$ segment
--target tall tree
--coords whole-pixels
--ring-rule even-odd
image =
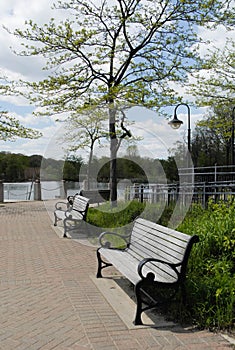
[[[214,139],[220,140],[220,148],[225,147],[226,151],[224,154],[224,163],[234,163],[234,132],[235,85],[235,40],[227,39],[224,48],[219,48],[209,52],[204,63],[202,72],[196,74],[196,83],[191,86],[191,91],[196,97],[197,105],[210,106],[209,116],[197,124],[200,128],[201,126],[204,133],[207,128],[208,137],[209,139],[209,134]],[[221,157],[221,152],[214,155],[216,158],[220,155]],[[214,157],[210,157],[211,161]]]
[[[202,72],[196,74],[196,83],[192,85],[191,92],[196,96],[198,104],[209,106],[207,105],[214,106],[235,105],[235,40],[227,39],[224,49],[218,48],[214,51],[210,51],[206,57]]]
[[[76,152],[79,150],[83,149],[88,151],[87,177],[87,186],[90,190],[91,169],[91,165],[93,157],[94,149],[96,143],[100,143],[101,139],[107,137],[107,129],[104,124],[104,121],[107,119],[99,109],[92,110],[94,109],[89,109],[78,115],[72,114],[65,122],[65,127],[66,131],[64,135],[64,140],[68,145],[69,151]]]
[[[225,104],[225,102],[221,103],[217,101],[217,105],[210,107],[209,111],[202,120],[198,121],[193,141],[193,158],[197,163],[196,156],[197,151],[202,155],[204,151],[204,157],[208,157],[207,163],[214,164],[214,163],[223,164],[228,164],[234,161],[232,152],[233,148],[232,141],[232,125],[233,121],[231,117],[231,114],[233,106]],[[204,160],[204,164],[201,164],[201,166],[207,166],[205,158]]]
[[[65,123],[65,127],[66,131],[64,135],[64,140],[68,144],[68,148],[70,151],[75,152],[81,149],[85,149],[88,150],[87,178],[87,182],[88,189],[90,189],[91,167],[95,146],[98,143],[101,148],[103,145],[101,141],[103,139],[107,140],[109,134],[107,130],[107,123],[108,117],[103,108],[92,108],[88,106],[83,112],[78,114],[72,113],[70,117],[66,119]],[[127,128],[131,122],[126,122],[127,117],[123,109],[116,117],[120,120],[120,124],[117,129],[116,133],[118,140],[117,148],[119,148],[121,144],[122,139],[127,136],[131,137],[131,133]],[[136,137],[132,137],[131,141],[134,142],[140,139]]]
[[[192,156],[193,162],[195,167],[200,167],[213,166],[216,164],[220,165],[224,165],[228,164],[229,151],[228,147],[228,143],[226,139],[219,136],[218,130],[214,128],[207,125],[196,127],[193,135],[192,142]]]
[[[71,0],[69,1],[59,1],[55,8],[68,11],[68,19],[57,24],[54,18],[47,24],[40,26],[31,21],[27,22],[25,30],[16,29],[14,34],[20,38],[30,42],[20,54],[25,55],[43,55],[47,61],[46,68],[52,73],[45,79],[38,82],[25,84],[35,90],[28,97],[46,109],[45,114],[51,114],[82,109],[88,101],[92,104],[107,105],[109,120],[110,158],[111,201],[115,203],[117,195],[116,158],[117,158],[118,142],[116,131],[116,117],[118,109],[118,102],[128,102],[145,106],[150,108],[159,107],[163,104],[175,102],[176,92],[170,88],[172,82],[184,82],[189,71],[198,66],[199,57],[196,51],[196,46],[201,40],[197,35],[197,26],[205,26],[213,28],[218,24],[230,25],[234,23],[234,12],[230,7],[232,1],[226,0],[197,0],[193,1],[189,0],[115,0],[111,1],[103,0]]]

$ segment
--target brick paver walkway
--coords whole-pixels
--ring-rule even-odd
[[[227,350],[232,345],[220,335],[204,331],[187,331],[178,327],[168,328],[144,328],[128,329],[121,319],[94,284],[89,276],[96,275],[96,262],[95,247],[83,245],[73,240],[59,238],[52,227],[52,223],[43,202],[26,202],[22,203],[7,203],[0,205],[0,330],[0,349],[9,350],[49,350],[53,349],[60,350],[68,349],[73,350],[91,349],[98,350],[147,350],[174,349]]]

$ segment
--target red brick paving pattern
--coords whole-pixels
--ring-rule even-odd
[[[186,331],[178,327],[166,329],[147,328],[129,329],[126,326],[96,287],[89,277],[96,274],[96,260],[95,247],[90,247],[71,240],[58,238],[52,226],[52,222],[47,212],[43,202],[21,202],[0,204],[0,349],[9,350],[53,350],[86,350],[90,349],[99,350],[184,350],[188,349],[215,350],[228,350],[232,345],[220,335],[204,331],[196,332]]]

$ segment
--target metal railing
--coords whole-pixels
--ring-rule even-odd
[[[30,183],[0,183],[0,202],[14,201],[35,200],[47,199],[60,198],[66,198],[66,190],[63,180],[60,184],[59,181],[56,186],[52,187],[45,186],[44,182],[40,183],[39,181],[34,181]]]
[[[142,202],[147,202],[154,203],[163,202],[167,205],[180,199],[182,204],[187,203],[190,199],[191,203],[196,203],[200,204],[205,208],[210,198],[211,199],[216,202],[220,200],[227,201],[230,196],[235,196],[235,182],[218,182],[216,183],[212,182],[210,183],[200,183],[188,184],[186,183],[182,185],[176,184],[169,184],[165,185],[159,184],[153,184],[149,185],[141,184],[130,186],[126,193],[126,200],[136,199]]]
[[[233,165],[219,166],[215,164],[214,166],[203,167],[185,168],[180,168],[178,172],[179,172],[179,176],[188,175],[190,175],[194,177],[195,184],[196,183],[213,183],[222,182],[224,183],[230,181],[235,181],[235,165]]]

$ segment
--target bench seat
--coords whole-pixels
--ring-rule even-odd
[[[111,261],[113,266],[123,275],[127,277],[130,282],[135,285],[141,280],[141,278],[138,272],[138,268],[140,260],[139,260],[134,257],[127,251],[116,250],[112,249],[111,251],[105,248],[100,248],[99,252],[106,260]],[[152,264],[151,268],[146,266],[145,266],[143,270],[143,274],[146,275],[150,272],[154,271],[155,275],[155,281],[162,283],[173,283],[177,282],[178,277],[176,273],[169,267],[163,269],[168,271],[168,272],[160,270],[162,264],[158,264],[158,267]]]
[[[98,279],[102,277],[102,269],[112,265],[135,286],[135,291],[137,303],[136,317],[133,324],[142,324],[141,314],[145,309],[157,306],[157,302],[153,305],[143,306],[144,302],[142,296],[143,292],[151,285],[155,288],[160,287],[173,288],[175,293],[181,286],[182,296],[185,301],[185,291],[184,284],[186,276],[186,271],[187,263],[192,246],[198,241],[198,235],[190,236],[180,232],[157,224],[141,218],[135,220],[129,237],[119,237],[127,243],[125,248],[119,249],[112,246],[112,236],[119,236],[118,234],[111,232],[103,232],[99,238],[100,246],[97,250],[98,267],[97,274]],[[151,297],[151,305],[153,299]]]

